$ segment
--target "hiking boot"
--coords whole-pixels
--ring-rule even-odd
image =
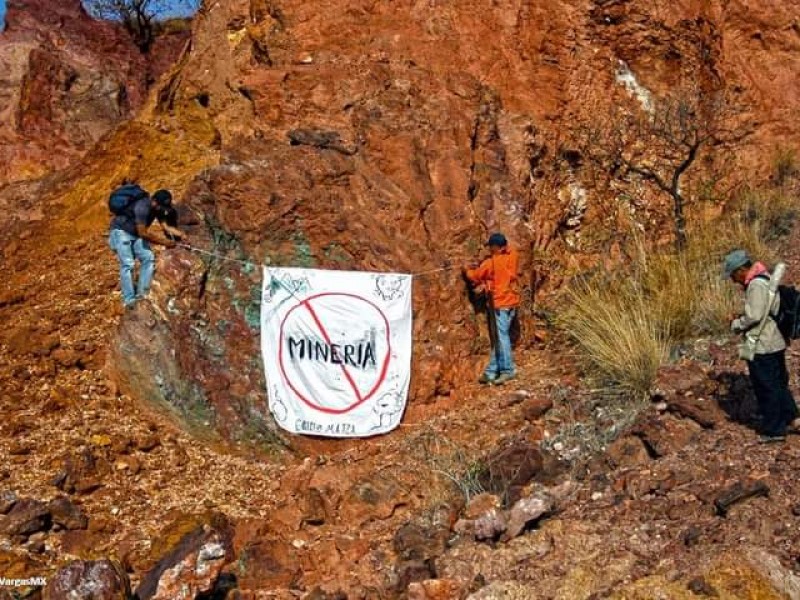
[[[488,375],[484,373],[479,377],[478,381],[479,383],[484,385],[491,384],[495,382],[496,378]]]
[[[493,385],[502,385],[506,383],[515,379],[517,375],[510,373],[502,373],[494,380]]]
[[[781,443],[786,441],[786,435],[761,435],[759,438],[759,443],[764,444]]]

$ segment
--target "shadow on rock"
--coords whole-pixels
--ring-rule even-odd
[[[714,376],[719,384],[719,388],[716,399],[718,404],[731,420],[758,431],[760,426],[760,418],[756,399],[747,375],[743,373],[724,372]]]

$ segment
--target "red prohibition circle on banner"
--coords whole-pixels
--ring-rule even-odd
[[[351,411],[370,399],[374,395],[385,380],[388,370],[391,354],[390,327],[388,319],[380,308],[370,300],[355,294],[330,292],[317,294],[306,298],[288,310],[281,321],[279,333],[279,366],[282,374],[288,386],[301,401],[312,409],[329,414],[344,414]],[[354,401],[346,407],[339,409],[330,408],[319,405],[309,398],[298,389],[287,373],[284,360],[285,332],[285,324],[294,311],[300,308],[305,308],[309,313],[326,343],[331,344],[329,333],[312,305],[312,301],[326,297],[343,297],[365,303],[376,311],[384,321],[386,334],[386,352],[375,384],[366,394],[362,394],[348,369],[346,364],[339,364],[342,371],[354,394]],[[359,315],[364,314],[360,310],[354,308],[353,315]]]

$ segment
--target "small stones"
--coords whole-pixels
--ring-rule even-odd
[[[149,434],[136,439],[135,442],[136,448],[142,452],[148,453],[155,449],[161,445],[160,439],[154,434]]]
[[[88,519],[82,509],[65,496],[61,496],[54,499],[47,505],[50,512],[53,524],[68,530],[82,530],[87,528],[88,524]]]
[[[685,531],[681,535],[681,540],[684,546],[690,548],[697,545],[700,541],[700,537],[704,534],[703,533],[698,526],[692,525]]]
[[[0,492],[0,515],[4,515],[8,513],[14,506],[17,502],[18,498],[15,492],[8,490]]]
[[[704,577],[696,577],[688,582],[687,587],[688,590],[697,595],[707,597],[720,597],[717,591]]]
[[[487,512],[493,509],[498,509],[501,505],[501,499],[496,495],[486,493],[482,493],[471,498],[464,511],[464,517],[467,519],[476,519]]]
[[[141,461],[134,456],[123,455],[118,457],[115,462],[115,469],[118,471],[125,471],[132,475],[136,475],[141,471],[142,467]]]
[[[540,419],[552,409],[554,404],[552,398],[547,397],[545,398],[531,398],[525,401],[522,405],[522,416],[528,421],[534,421]]]

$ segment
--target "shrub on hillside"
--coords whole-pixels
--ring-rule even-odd
[[[655,317],[651,312],[645,297],[639,290],[619,290],[613,285],[609,286],[587,283],[572,290],[568,296],[570,307],[562,322],[594,368],[604,377],[635,395],[641,395],[649,389],[660,365],[668,358],[668,343]]]
[[[569,307],[560,322],[576,343],[593,369],[601,378],[635,394],[643,394],[651,387],[658,369],[668,358],[674,346],[690,338],[727,331],[729,315],[737,309],[738,300],[734,287],[722,278],[720,265],[725,254],[734,248],[743,247],[761,260],[773,263],[777,256],[776,243],[791,231],[798,213],[797,198],[776,190],[744,193],[714,224],[703,223],[690,230],[689,243],[682,252],[650,251],[638,239],[630,263],[612,273],[606,273],[575,284],[568,294]]]

